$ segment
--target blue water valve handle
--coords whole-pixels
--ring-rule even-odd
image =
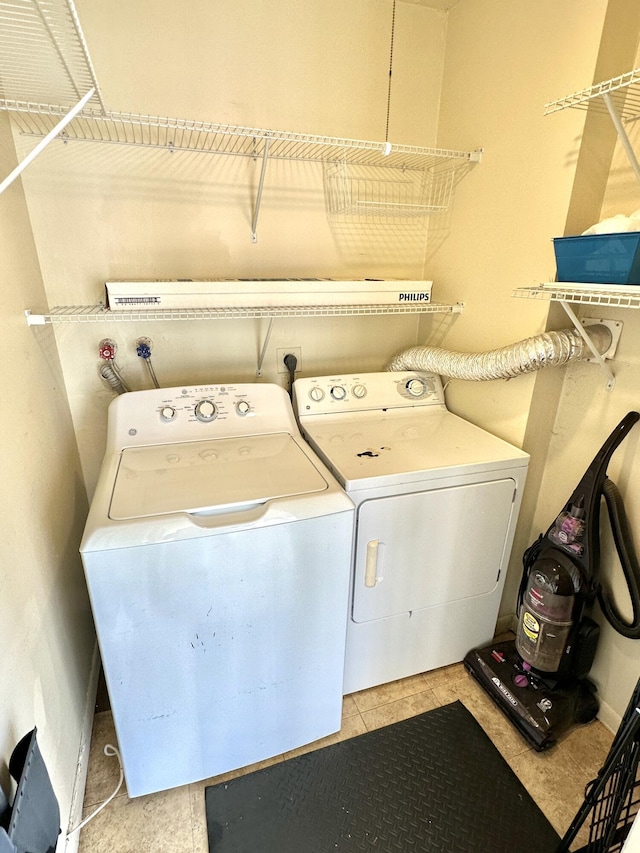
[[[149,345],[145,342],[141,342],[137,344],[136,351],[138,356],[144,359],[147,359],[151,357],[151,349]]]

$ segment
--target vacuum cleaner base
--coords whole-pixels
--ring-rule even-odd
[[[553,746],[560,735],[576,724],[589,722],[595,718],[599,709],[595,685],[587,679],[574,680],[553,688],[547,686],[538,674],[524,668],[522,659],[516,651],[514,640],[492,644],[483,648],[471,650],[464,658],[465,667],[531,746],[538,751],[543,751]]]

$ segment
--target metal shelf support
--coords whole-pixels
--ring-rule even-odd
[[[264,145],[261,169],[254,210],[251,228],[251,243],[257,243],[257,225],[263,191],[270,144],[270,139],[266,138]]]
[[[268,326],[261,351],[259,356],[256,374],[258,378],[262,376],[262,370],[267,349],[270,340],[275,317],[270,317]]]
[[[611,392],[615,385],[615,378],[604,359],[613,357],[621,332],[622,324],[616,321],[604,320],[592,321],[588,324],[597,323],[608,326],[612,335],[612,344],[607,353],[601,354],[597,351],[585,327],[588,320],[580,321],[570,304],[586,304],[593,306],[640,308],[640,296],[639,289],[622,286],[591,285],[587,284],[554,282],[534,287],[517,288],[512,295],[516,297],[559,302],[592,354],[592,360],[599,364],[607,379],[606,389]],[[635,289],[636,294],[629,293]]]
[[[568,302],[560,300],[560,304],[589,349],[596,363],[598,363],[607,378],[606,391],[612,391],[615,385],[615,377],[605,362],[603,356],[599,353],[585,329],[583,325]]]
[[[618,136],[627,156],[638,183],[640,183],[640,166],[632,146],[621,119],[616,109],[612,97],[608,92],[601,96],[607,107]]]
[[[640,184],[640,167],[622,122],[637,120],[640,109],[640,68],[639,68],[552,102],[545,104],[545,115],[568,108],[586,109],[590,107],[601,110],[603,103],[612,120],[618,136],[628,158],[636,178]]]

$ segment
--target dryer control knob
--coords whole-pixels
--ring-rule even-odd
[[[365,386],[361,384],[356,384],[352,389],[353,396],[358,399],[362,399],[367,395],[367,390]]]
[[[420,397],[427,391],[426,386],[423,380],[415,378],[408,380],[405,387],[409,395],[413,397]]]
[[[248,401],[244,400],[240,400],[236,406],[237,415],[244,416],[248,414],[250,410],[250,405]]]
[[[173,420],[176,416],[176,411],[174,407],[168,406],[164,406],[160,411],[160,416],[162,421],[168,422]]]
[[[217,414],[217,409],[215,404],[211,401],[205,399],[198,402],[195,407],[195,415],[197,419],[203,422],[209,422],[214,420]]]
[[[319,386],[315,386],[310,389],[309,394],[310,399],[315,402],[320,402],[324,397],[324,391]]]
[[[332,387],[330,392],[333,399],[338,400],[344,400],[347,394],[346,389],[342,386],[337,385]]]

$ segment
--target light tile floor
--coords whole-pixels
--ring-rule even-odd
[[[335,742],[362,734],[459,699],[471,711],[560,835],[564,833],[582,802],[586,783],[595,777],[608,752],[613,736],[599,721],[571,730],[550,752],[538,753],[531,749],[460,664],[451,666],[350,695],[344,698],[342,729],[339,733],[259,765],[158,794],[129,799],[124,790],[81,831],[79,853],[139,853],[147,850],[162,853],[208,853],[204,805],[204,790],[206,786]],[[88,815],[114,791],[119,777],[117,758],[104,756],[103,749],[108,742],[117,745],[111,714],[105,710],[96,715],[92,739],[89,769],[83,812]]]

